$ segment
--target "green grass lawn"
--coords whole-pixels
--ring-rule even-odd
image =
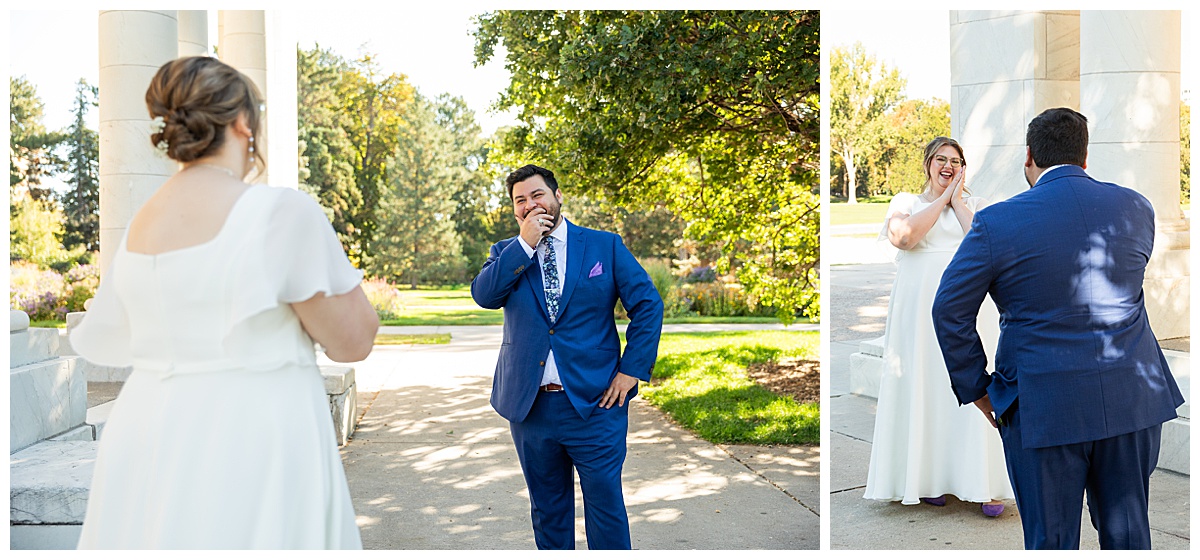
[[[452,336],[448,333],[441,333],[439,334],[378,334],[374,342],[375,345],[394,345],[417,344],[449,344]]]
[[[713,443],[782,444],[815,444],[819,442],[819,403],[800,404],[790,397],[775,394],[756,384],[746,373],[748,365],[789,357],[817,360],[819,356],[819,332],[745,331],[736,332],[663,334],[653,383],[642,390],[643,397],[668,414],[677,422]]]
[[[498,325],[503,324],[503,311],[484,309],[475,304],[471,297],[469,287],[454,289],[420,290],[400,290],[404,309],[398,318],[381,321],[382,325],[393,326],[431,325],[429,326]]]
[[[460,326],[503,325],[503,311],[484,309],[475,304],[471,297],[469,286],[456,289],[422,290],[400,290],[405,310],[396,318],[380,321],[385,326]],[[695,323],[725,323],[742,324],[779,323],[778,319],[771,317],[706,317],[697,316],[668,318],[663,321],[668,324]],[[798,323],[809,323],[808,319],[800,319]],[[625,324],[629,321],[618,321]]]
[[[65,320],[40,320],[34,321],[30,320],[30,328],[65,328],[66,324]]]
[[[852,205],[841,203],[829,203],[830,225],[871,224],[882,224],[888,205],[887,201],[881,202],[862,202]]]

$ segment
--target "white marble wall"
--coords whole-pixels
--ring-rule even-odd
[[[10,369],[10,454],[44,439],[67,432],[84,424],[86,417],[87,394],[86,379],[76,371],[77,358],[57,358]]]
[[[99,61],[100,223],[101,271],[106,270],[117,245],[136,211],[179,168],[173,161],[158,154],[150,140],[150,119],[144,101],[145,92],[153,76],[160,66],[178,56],[178,24],[174,11],[117,10],[99,12]]]
[[[1078,107],[1078,12],[978,11],[950,11],[951,116],[951,135],[962,143],[968,161],[967,182],[972,192],[996,202],[1028,189],[1023,173],[1025,154],[1025,132],[1028,122],[1044,109],[1060,106]]]
[[[1188,337],[1190,304],[1190,229],[1181,209],[1179,198],[1181,20],[1179,11],[1113,11],[1082,11],[1080,27],[1080,66],[1081,112],[1088,117],[1090,133],[1088,171],[1093,177],[1134,189],[1150,199],[1156,215],[1156,243],[1144,284],[1147,308],[1155,334],[1160,338]]]
[[[178,57],[197,56],[204,56],[209,54],[208,12],[203,10],[179,10],[177,14],[178,20]]]
[[[260,10],[220,10],[219,15],[219,36],[218,53],[222,61],[234,67],[251,79],[265,99],[269,99],[270,91],[268,87],[266,28],[266,13]],[[256,149],[261,153],[270,154],[270,129],[271,115],[269,111],[264,116],[264,121],[255,137]],[[268,177],[264,174],[256,176],[252,170],[249,180],[256,183],[267,183]],[[293,95],[295,91],[294,85],[292,89]]]

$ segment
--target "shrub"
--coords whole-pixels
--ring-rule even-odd
[[[673,272],[669,260],[652,258],[644,260],[641,264],[650,277],[663,302],[664,308],[664,317],[676,317],[688,314],[690,305],[682,299],[678,289],[679,281]],[[618,310],[618,316],[622,310]]]
[[[366,295],[379,316],[380,320],[389,320],[398,318],[403,312],[405,308],[402,302],[402,297],[398,290],[385,280],[377,278],[372,278],[362,281],[362,287]]]
[[[10,306],[14,309],[23,311],[28,314],[33,321],[63,319],[67,311],[63,277],[52,270],[44,270],[36,264],[20,261],[10,263]]]
[[[75,264],[63,275],[65,298],[64,303],[68,311],[83,311],[85,302],[94,297],[99,284],[99,266],[92,264]]]
[[[772,308],[751,305],[740,285],[734,284],[727,285],[719,281],[713,282],[684,284],[679,288],[680,299],[686,301],[690,306],[691,311],[702,316],[773,316],[776,311]]]

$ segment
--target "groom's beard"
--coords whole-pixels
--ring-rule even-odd
[[[547,212],[552,218],[553,221],[550,227],[550,229],[543,233],[543,237],[550,235],[550,232],[554,230],[558,225],[561,219],[561,205],[557,205],[552,212],[550,208],[546,208]]]

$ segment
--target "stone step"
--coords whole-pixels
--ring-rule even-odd
[[[10,454],[39,441],[76,429],[84,424],[87,405],[86,382],[76,370],[79,359],[74,356],[47,360],[10,369]]]
[[[321,365],[320,371],[324,380],[324,384],[335,429],[335,434],[338,446],[343,446],[347,444],[356,427],[357,415],[357,394],[354,368],[346,366],[339,366]]]
[[[10,455],[10,524],[15,525],[77,525],[83,522],[98,443],[93,441],[44,441]]]
[[[87,409],[86,416],[86,424],[94,429],[95,439],[99,439],[102,433],[112,409],[116,401],[112,400]]]
[[[59,356],[61,336],[59,330],[54,328],[28,328],[10,333],[10,369],[48,360]]]

